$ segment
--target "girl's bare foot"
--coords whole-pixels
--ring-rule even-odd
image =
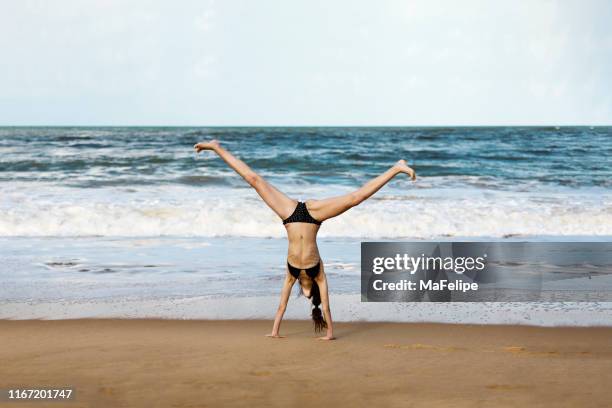
[[[219,141],[215,139],[214,139],[207,142],[201,142],[194,145],[194,148],[198,154],[200,152],[203,150],[215,150],[218,146],[219,148]]]
[[[395,165],[395,166],[399,171],[404,173],[408,175],[413,181],[416,180],[416,172],[411,168],[407,165],[405,160],[399,160]]]
[[[286,336],[283,336],[276,334],[277,335],[273,334],[266,334],[266,337],[275,338],[286,338]]]
[[[337,339],[335,337],[331,336],[324,336],[322,337],[318,337],[317,340],[329,341]]]

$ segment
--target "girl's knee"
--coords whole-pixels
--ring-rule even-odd
[[[261,176],[260,176],[256,173],[253,172],[245,176],[245,178],[248,184],[255,188],[259,185],[261,184]]]
[[[352,207],[356,206],[359,204],[365,199],[364,195],[358,192],[354,192],[350,194],[349,199],[349,205]]]

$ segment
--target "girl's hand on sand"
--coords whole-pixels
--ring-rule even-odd
[[[200,152],[203,150],[213,150],[217,147],[219,146],[219,142],[215,139],[212,140],[208,142],[201,142],[194,145],[194,148],[198,154]]]
[[[317,340],[321,340],[328,341],[335,340],[336,338],[332,336],[325,336],[321,337],[318,337]]]
[[[286,338],[286,336],[277,335],[271,334],[267,334],[264,336],[272,338]]]

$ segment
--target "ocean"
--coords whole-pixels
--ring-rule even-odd
[[[321,226],[319,244],[333,295],[350,300],[339,314],[346,320],[366,318],[410,321],[415,316],[405,311],[395,318],[386,311],[377,312],[355,301],[359,293],[359,242],[371,240],[612,240],[612,127],[303,128],[1,127],[0,132],[0,302],[0,318],[52,318],[97,315],[225,318],[230,317],[271,317],[283,277],[286,247],[283,224],[261,201],[256,193],[212,152],[194,153],[193,144],[215,138],[278,188],[296,199],[322,198],[348,193],[394,164],[399,159],[406,159],[419,175],[415,183],[400,175],[368,201]],[[612,306],[603,303],[589,306],[591,317],[573,311],[571,325],[612,320]],[[521,304],[515,313],[500,314],[486,322],[534,322],[532,312],[540,307]],[[457,311],[459,321],[466,305],[416,305],[422,309],[417,320],[438,320],[446,307]],[[558,305],[550,306],[557,312],[542,315],[536,324],[564,324]],[[258,304],[256,313],[247,299],[269,299]],[[229,308],[230,301],[250,306]],[[289,313],[302,318],[303,308]],[[396,305],[391,307],[409,310],[410,305]],[[206,301],[207,310],[197,308]]]

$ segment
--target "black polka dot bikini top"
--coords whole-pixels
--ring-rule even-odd
[[[297,222],[306,223],[310,223],[318,225],[321,225],[321,221],[315,220],[310,214],[304,202],[298,202],[298,203],[293,213],[287,218],[283,220],[283,224],[293,223]]]

